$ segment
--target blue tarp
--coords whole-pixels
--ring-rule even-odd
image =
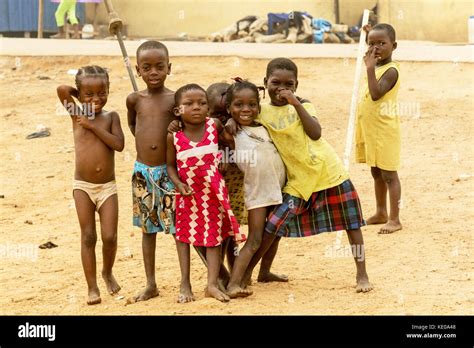
[[[33,32],[37,31],[38,23],[38,0],[0,0],[0,32],[7,32],[20,31]],[[54,14],[58,5],[57,3],[53,3],[48,0],[44,0],[43,23],[43,27],[44,31],[57,32],[57,27]],[[85,5],[79,2],[76,6],[76,14],[82,24],[84,23],[85,17]]]

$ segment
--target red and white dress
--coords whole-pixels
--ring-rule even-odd
[[[177,195],[176,206],[176,237],[178,241],[198,246],[213,247],[220,245],[222,241],[231,236],[238,242],[246,240],[245,235],[240,232],[239,225],[231,209],[227,190],[223,177],[217,168],[222,156],[218,148],[218,132],[213,119],[207,118],[204,136],[198,143],[192,141],[181,131],[174,134],[174,143],[176,150],[178,176],[180,180],[188,185],[194,193],[190,196]]]

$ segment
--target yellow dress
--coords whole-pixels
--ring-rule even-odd
[[[389,171],[398,171],[400,164],[400,149],[401,145],[400,136],[400,125],[399,108],[397,98],[400,82],[400,73],[398,64],[394,61],[379,67],[375,71],[377,81],[389,68],[395,68],[398,73],[398,78],[396,83],[391,90],[386,93],[383,97],[376,101],[372,100],[369,92],[367,79],[365,90],[359,101],[357,113],[356,136],[356,163],[366,163],[371,167],[375,167]]]
[[[284,106],[274,106],[270,104],[262,104],[258,120],[267,130],[285,165],[287,172],[287,182],[282,191],[307,201],[313,193],[337,186],[350,177],[344,168],[342,162],[332,146],[323,139],[313,140],[305,133],[302,123],[295,108],[289,104]],[[316,116],[315,107],[310,103],[302,103],[310,115]]]

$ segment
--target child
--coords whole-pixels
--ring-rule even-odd
[[[244,176],[242,172],[235,163],[228,163],[225,172],[223,174],[230,200],[231,207],[234,214],[240,224],[247,224],[247,212],[244,206],[244,192],[243,188]],[[231,85],[224,82],[210,84],[206,91],[209,109],[209,117],[216,118],[224,125],[231,117],[227,110],[226,101],[226,97],[227,91]],[[272,273],[270,270],[278,249],[278,245],[280,238],[277,238],[268,251],[263,256],[257,280],[259,282],[287,282],[289,278],[285,275]],[[236,252],[236,245],[231,238],[227,238],[223,245],[223,255],[226,255],[229,272],[222,263],[219,275],[219,284],[223,285],[223,291],[227,287],[230,277],[229,271],[232,272]],[[168,129],[169,132],[176,132],[181,130],[178,121],[172,121]],[[225,151],[226,142],[222,135],[219,138],[219,145],[221,150]],[[195,247],[201,258],[205,259],[205,247]]]
[[[367,40],[369,47],[364,59],[366,64],[368,85],[358,105],[358,118],[356,134],[356,159],[358,163],[367,163],[371,168],[374,183],[376,202],[376,214],[367,220],[367,224],[384,224],[379,231],[380,234],[392,233],[402,229],[399,217],[399,206],[401,195],[401,187],[397,171],[400,165],[400,121],[398,113],[397,98],[399,87],[399,69],[398,64],[392,61],[392,53],[397,47],[395,28],[388,24],[377,24],[371,31],[369,27],[364,29],[369,30]],[[386,201],[387,189],[389,193],[390,205],[390,216],[387,215],[387,205]]]
[[[364,223],[358,195],[334,149],[321,137],[321,127],[316,117],[315,107],[309,102],[298,98],[294,95],[298,85],[298,71],[294,62],[285,58],[275,58],[268,64],[264,82],[271,100],[271,104],[263,104],[258,120],[268,131],[286,167],[288,180],[283,190],[283,202],[273,210],[268,219],[261,246],[252,259],[244,277],[243,284],[250,278],[252,270],[262,255],[270,246],[276,236],[295,237],[303,237],[331,231],[346,230],[353,252],[357,270],[357,292],[366,292],[372,289],[365,267],[363,238],[360,228]]]
[[[118,292],[120,288],[112,273],[117,247],[118,202],[114,166],[114,151],[122,151],[124,147],[124,137],[117,112],[103,110],[108,98],[109,88],[109,77],[106,70],[97,66],[87,66],[78,70],[76,77],[76,88],[69,86],[58,86],[57,91],[58,97],[72,117],[75,148],[75,171],[73,189],[73,195],[81,231],[81,259],[88,287],[88,305],[97,304],[101,302],[100,292],[97,285],[96,276],[96,263],[95,248],[97,237],[95,222],[95,210],[99,213],[101,228],[103,263],[102,276],[105,282],[109,293],[114,294]],[[83,106],[83,110],[76,106],[73,97],[78,99]]]
[[[238,242],[245,240],[245,236],[240,233],[239,226],[232,212],[228,198],[227,190],[222,176],[218,170],[221,154],[218,148],[218,134],[224,129],[219,121],[208,118],[208,109],[206,92],[199,85],[189,84],[177,89],[175,96],[175,115],[180,116],[183,126],[183,130],[173,134],[168,134],[167,147],[167,162],[169,175],[180,194],[176,203],[176,237],[178,253],[182,278],[179,298],[179,302],[188,302],[194,300],[190,280],[190,251],[189,244],[206,247],[206,259],[208,267],[208,283],[205,296],[213,297],[222,302],[227,302],[230,298],[217,287],[217,280],[221,263],[220,246],[227,237],[232,236]]]
[[[245,246],[241,249],[235,262],[227,289],[227,293],[230,298],[248,296],[253,292],[245,289],[247,284],[241,284],[244,274],[251,259],[260,246],[266,220],[268,208],[282,203],[282,197],[281,190],[285,183],[286,179],[285,167],[265,128],[254,122],[260,111],[260,101],[258,88],[252,83],[238,79],[226,92],[226,108],[240,128],[235,137],[230,136],[225,132],[226,141],[235,152],[236,162],[245,175],[244,179],[245,203],[248,213],[249,236]]]
[[[172,111],[174,104],[174,92],[165,87],[164,83],[171,70],[167,47],[161,43],[156,41],[146,41],[137,48],[137,72],[143,79],[147,86],[143,91],[132,93],[128,96],[126,102],[128,113],[128,125],[135,138],[137,157],[132,178],[133,218],[133,225],[142,228],[142,247],[147,283],[146,288],[129,302],[143,301],[159,295],[155,279],[155,258],[156,236],[157,232],[174,233],[174,217],[162,219],[164,209],[170,214],[170,210],[164,207],[164,194],[173,190],[173,186],[167,175],[166,166],[166,142],[167,128],[170,122],[175,119]],[[168,199],[174,197],[170,195]]]

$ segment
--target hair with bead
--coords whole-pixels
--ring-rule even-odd
[[[84,78],[92,77],[103,78],[106,80],[107,85],[107,89],[108,89],[110,84],[109,80],[109,76],[107,71],[106,69],[99,66],[94,65],[90,66],[81,67],[78,71],[75,77],[75,81],[76,87],[79,91],[80,89],[81,83]]]
[[[291,60],[287,58],[275,58],[268,63],[266,71],[266,78],[270,77],[271,74],[276,70],[286,70],[290,71],[294,73],[296,80],[298,76],[298,69],[295,63]]]
[[[188,91],[195,90],[199,90],[203,92],[206,96],[207,99],[207,95],[206,92],[200,85],[194,83],[188,84],[187,84],[181,87],[176,91],[174,96],[175,100],[175,106],[177,106],[180,104],[181,98],[184,93]]]
[[[257,101],[260,105],[260,96],[259,91],[261,90],[265,91],[264,87],[257,86],[254,84],[250,82],[239,77],[234,78],[235,83],[229,86],[229,87],[225,93],[224,91],[226,103],[226,107],[229,107],[234,97],[235,92],[246,89],[250,89],[251,90],[255,93],[257,100]]]

